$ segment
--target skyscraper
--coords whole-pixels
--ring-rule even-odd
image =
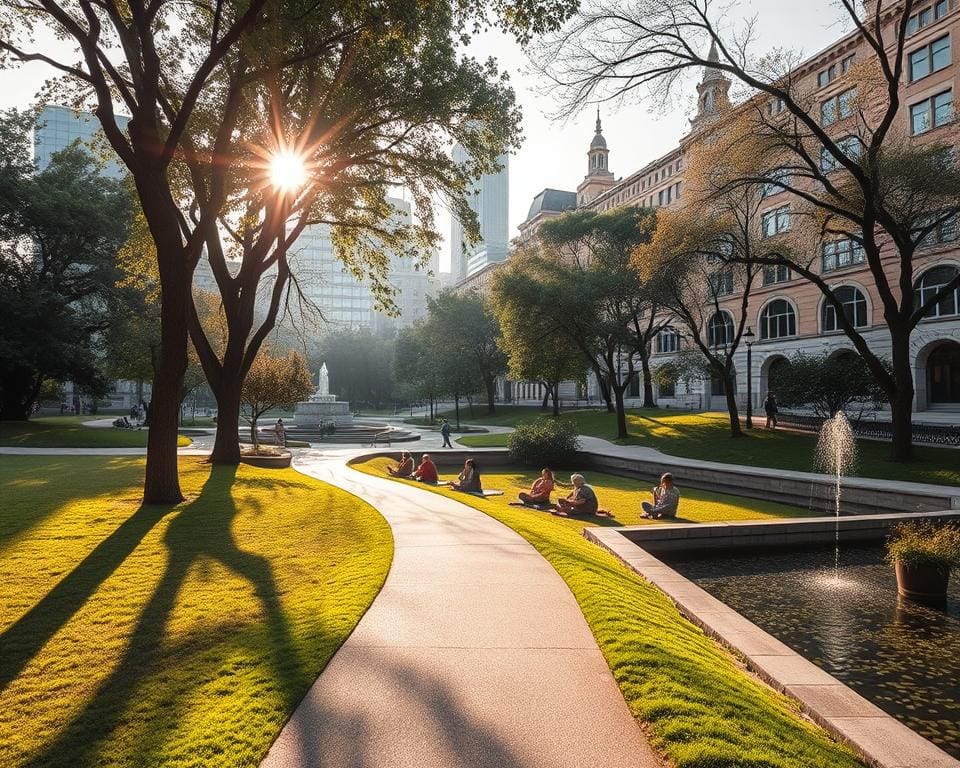
[[[39,170],[45,169],[50,162],[53,155],[65,149],[75,141],[80,140],[93,156],[107,160],[102,170],[103,175],[113,178],[122,178],[126,172],[105,139],[97,119],[93,114],[57,105],[48,105],[43,108],[38,116],[34,131],[34,160]],[[127,117],[118,117],[118,124],[124,129],[128,121]]]
[[[507,155],[501,155],[498,160],[501,170],[492,174],[485,174],[475,181],[467,191],[467,203],[476,215],[480,228],[481,241],[469,246],[464,241],[464,229],[462,223],[454,217],[451,226],[451,272],[457,282],[481,270],[490,263],[503,261],[507,258],[508,244],[509,181],[508,172],[509,160]],[[469,155],[462,146],[456,145],[452,153],[454,161],[461,165],[469,161]]]

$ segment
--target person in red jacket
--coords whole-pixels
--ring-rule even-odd
[[[414,475],[414,479],[422,482],[431,483],[438,483],[438,475],[436,466],[428,454],[424,453],[422,457],[421,461]]]

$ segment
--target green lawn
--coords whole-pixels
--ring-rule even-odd
[[[147,447],[147,431],[109,428],[96,428],[83,426],[82,422],[98,418],[89,416],[60,416],[38,417],[26,422],[18,421],[0,421],[0,446],[43,448],[59,447],[71,448]],[[178,439],[178,445],[182,447],[190,445],[192,440],[182,435]]]
[[[817,472],[814,459],[817,435],[795,431],[754,429],[738,440],[729,437],[729,420],[726,414],[713,412],[693,414],[667,410],[628,411],[629,438],[621,443],[650,446],[668,455],[744,465]],[[960,451],[945,448],[915,447],[916,461],[910,464],[899,464],[889,460],[889,444],[880,441],[860,440],[858,444],[859,457],[856,476],[946,485],[960,485]],[[614,415],[598,410],[566,411],[564,417],[575,421],[581,434],[615,441],[616,429]],[[477,423],[511,426],[541,418],[543,413],[535,408],[502,409],[493,419],[477,419]],[[460,437],[457,441],[468,447],[505,447],[507,434]]]
[[[144,461],[138,457],[60,457],[4,456],[0,463],[0,575],[4,596],[0,604],[0,765],[39,768],[98,766],[257,766],[277,733],[337,648],[345,640],[382,585],[393,556],[389,526],[373,508],[348,493],[289,470],[213,467],[193,458],[181,458],[181,480],[189,501],[172,507],[139,506]]]
[[[850,752],[800,715],[797,705],[744,672],[738,660],[683,617],[668,598],[605,551],[582,538],[583,521],[559,518],[546,513],[508,506],[511,495],[481,499],[447,489],[418,486],[430,492],[443,494],[483,511],[517,531],[550,562],[571,589],[630,708],[654,743],[677,768],[850,768],[860,764]],[[484,473],[484,483],[490,487],[524,484],[534,476],[500,469]],[[726,500],[719,506],[683,512],[686,517],[718,520],[714,515],[739,514]],[[601,500],[612,498],[620,479],[591,474]],[[385,458],[354,465],[360,471],[385,476]],[[738,519],[764,516],[751,508],[759,502],[743,500]]]

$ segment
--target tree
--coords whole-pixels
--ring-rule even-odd
[[[885,392],[891,406],[893,459],[907,462],[912,456],[912,408],[914,389],[910,352],[911,333],[936,304],[960,286],[960,273],[921,301],[912,287],[917,249],[943,226],[951,226],[960,211],[960,173],[950,152],[935,143],[916,143],[903,135],[903,80],[909,20],[919,5],[912,0],[896,4],[840,0],[841,14],[854,29],[864,53],[843,76],[849,84],[844,105],[837,104],[835,119],[824,120],[815,88],[795,71],[800,57],[782,50],[757,59],[751,55],[753,24],[721,36],[723,23],[710,0],[652,0],[636,5],[626,0],[586,5],[567,28],[550,37],[535,59],[561,93],[567,112],[593,101],[622,98],[647,90],[660,97],[670,96],[686,71],[704,68],[730,77],[752,91],[752,97],[734,112],[742,126],[727,143],[737,157],[752,161],[730,180],[733,186],[764,185],[786,192],[813,224],[806,249],[767,255],[766,264],[788,266],[814,285],[837,311],[838,323]],[[889,367],[847,317],[815,261],[802,255],[819,252],[818,241],[847,238],[857,245],[876,288],[892,350]],[[709,128],[711,142],[723,138],[726,120]]]
[[[0,327],[0,419],[27,419],[45,380],[68,381],[94,394],[104,392],[105,384],[100,369],[100,335],[109,325],[116,305],[117,251],[127,236],[131,212],[130,199],[120,183],[101,176],[91,156],[76,146],[55,155],[46,169],[34,175],[27,151],[28,116],[11,112],[0,114],[0,140],[7,149],[0,176]]]
[[[331,391],[341,399],[356,404],[366,404],[378,409],[391,398],[394,388],[394,354],[396,345],[394,341],[373,335],[367,330],[349,330],[327,335],[320,340],[318,353],[311,355],[317,366],[324,361],[329,369]]]
[[[495,275],[492,296],[493,307],[502,332],[498,344],[508,357],[508,374],[515,381],[540,381],[552,402],[554,417],[559,416],[559,385],[563,380],[584,381],[587,366],[580,351],[552,328],[547,318],[527,305],[514,299],[509,291],[501,288],[501,281],[514,282],[524,280],[523,267],[525,259],[512,260],[512,264]]]
[[[256,450],[260,450],[257,429],[258,418],[271,409],[285,409],[293,407],[296,403],[307,399],[314,391],[313,382],[303,357],[294,351],[290,351],[284,356],[274,356],[269,349],[262,349],[252,364],[244,381],[242,392],[242,401],[247,410],[245,417],[250,425],[251,440]]]
[[[584,360],[612,396],[619,438],[627,437],[624,395],[633,377],[638,373],[637,362],[650,355],[650,341],[661,328],[653,295],[631,264],[632,251],[650,238],[656,222],[652,212],[634,208],[622,208],[603,213],[581,210],[565,214],[541,225],[534,248],[515,262],[517,266],[497,282],[500,300],[526,306],[572,347],[580,351]],[[645,388],[650,384],[649,366],[640,363],[645,375]]]
[[[248,307],[254,302],[251,273],[277,266],[274,298],[287,287],[283,254],[298,225],[287,228],[287,218],[329,192],[350,228],[350,213],[383,196],[362,177],[340,172],[352,165],[389,172],[390,158],[379,151],[395,145],[415,146],[427,160],[438,156],[444,125],[475,154],[480,170],[512,143],[517,120],[508,118],[511,93],[497,81],[494,66],[464,60],[450,73],[455,45],[489,18],[520,37],[555,27],[573,10],[569,0],[516,5],[506,0],[479,5],[447,0],[330,6],[301,0],[213,2],[185,6],[167,1],[30,0],[9,5],[0,28],[0,67],[41,61],[60,77],[47,96],[94,109],[108,143],[131,174],[155,250],[162,296],[160,361],[153,385],[152,427],[149,433],[144,499],[148,503],[180,502],[176,446],[179,393],[187,363],[187,332],[192,330],[206,373],[231,419],[239,407],[239,384],[270,327],[269,319],[251,336]],[[191,276],[206,247],[231,322],[232,344],[218,365],[239,379],[228,383],[217,379],[217,357],[204,347],[192,303]],[[261,205],[270,167],[262,160],[292,150],[309,156],[308,181],[294,201],[284,193]],[[225,274],[218,244],[224,229],[242,253],[254,256],[237,276]],[[411,87],[407,102],[388,101],[380,114],[389,132],[380,132],[381,122],[361,119],[394,84]],[[57,59],[37,44],[45,32],[74,44],[76,50]],[[472,167],[452,172],[450,190],[465,190]],[[254,145],[260,147],[260,185],[250,185],[257,171],[246,164]],[[219,457],[232,462],[239,452],[221,439]],[[118,115],[116,104],[131,115],[127,125]],[[354,154],[367,136],[369,151]],[[390,182],[403,183],[408,175],[399,172]],[[336,192],[354,186],[354,198]],[[390,66],[370,66],[369,57]],[[456,206],[469,222],[465,204]]]
[[[475,293],[460,295],[447,291],[429,301],[428,328],[436,344],[435,350],[445,361],[442,374],[448,385],[448,391],[456,396],[457,402],[460,395],[472,394],[479,389],[475,384],[480,383],[487,397],[487,414],[495,414],[496,378],[506,372],[506,356],[497,344],[500,331],[496,318],[487,303]]]
[[[836,355],[811,355],[800,353],[791,358],[788,365],[779,366],[770,375],[769,390],[775,392],[779,405],[787,407],[812,407],[820,417],[831,417],[857,403],[877,409],[884,401],[885,393],[862,359],[852,352]]]

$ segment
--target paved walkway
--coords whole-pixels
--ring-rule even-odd
[[[354,492],[378,508],[392,526],[396,554],[386,584],[352,635],[329,663],[276,741],[262,765],[266,768],[321,766],[334,768],[475,767],[503,768],[648,767],[660,765],[627,707],[571,593],[554,569],[516,533],[479,511],[436,494],[356,472],[320,451],[298,453],[296,469]]]

